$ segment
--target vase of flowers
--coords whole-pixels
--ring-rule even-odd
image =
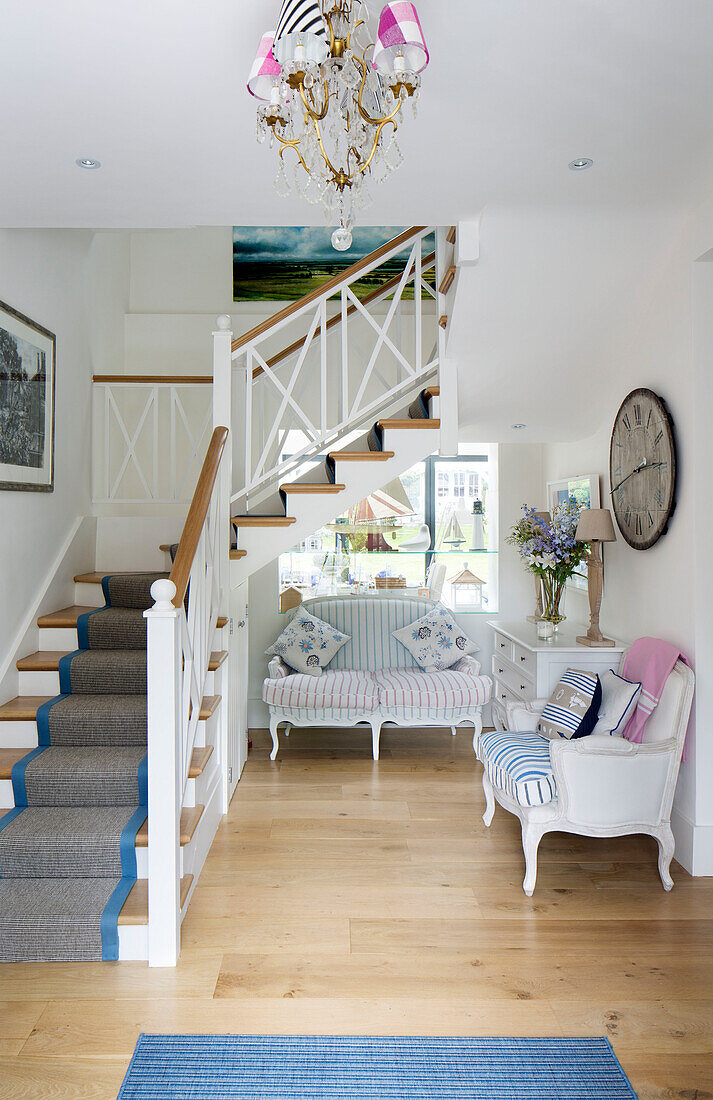
[[[523,516],[513,527],[506,541],[517,548],[527,569],[540,578],[543,600],[542,619],[553,623],[555,629],[565,617],[561,609],[561,602],[566,582],[577,570],[580,565],[587,557],[589,550],[588,544],[577,541],[575,535],[581,507],[573,496],[566,501],[554,508],[550,521],[527,505],[523,505]]]

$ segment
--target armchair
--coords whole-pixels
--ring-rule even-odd
[[[484,767],[483,786],[486,799],[485,826],[491,826],[496,802],[520,819],[526,870],[522,888],[529,897],[533,894],[537,875],[537,852],[541,837],[551,830],[598,837],[643,833],[656,837],[659,849],[658,867],[663,887],[668,891],[674,885],[669,871],[675,845],[670,823],[671,810],[693,696],[695,674],[679,660],[668,678],[658,705],[647,722],[644,742],[638,745],[617,737],[593,735],[573,740],[559,739],[550,741],[533,732],[546,700],[508,704],[508,732],[480,734],[475,749]]]

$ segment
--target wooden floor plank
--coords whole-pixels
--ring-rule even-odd
[[[641,1100],[713,1100],[713,880],[693,879],[675,864],[675,889],[666,895],[657,879],[655,842],[642,837],[596,839],[551,833],[540,844],[539,882],[532,899],[522,893],[523,859],[518,821],[499,808],[490,830],[482,824],[483,789],[467,731],[385,730],[383,759],[371,761],[369,733],[301,730],[282,742],[279,761],[269,761],[269,737],[259,730],[236,796],[217,833],[182,926],[182,955],[174,971],[137,964],[7,964],[0,967],[0,1046],[3,1099],[44,1095],[113,1100],[140,1031],[264,1034],[608,1035]],[[136,884],[122,913],[121,922],[146,922],[146,881]]]

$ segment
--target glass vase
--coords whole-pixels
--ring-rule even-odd
[[[558,626],[566,617],[561,607],[566,581],[558,579],[550,574],[543,574],[541,578],[543,611],[541,616],[543,620],[551,622],[556,630]]]

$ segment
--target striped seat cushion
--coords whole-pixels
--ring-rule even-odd
[[[266,703],[279,708],[306,709],[313,711],[354,710],[374,710],[378,704],[378,690],[372,676],[366,672],[343,670],[326,670],[319,678],[305,674],[296,674],[274,679],[265,679],[263,683],[263,699]]]
[[[383,709],[409,707],[419,707],[426,711],[445,708],[473,708],[483,705],[489,699],[491,682],[488,677],[475,676],[451,670],[425,672],[412,669],[396,669],[374,673],[374,679],[379,689],[379,700]]]
[[[482,761],[489,777],[494,786],[508,795],[521,806],[533,806],[546,804],[555,798],[557,789],[550,761],[550,739],[538,733],[519,733],[494,731],[480,736],[480,744]]]

